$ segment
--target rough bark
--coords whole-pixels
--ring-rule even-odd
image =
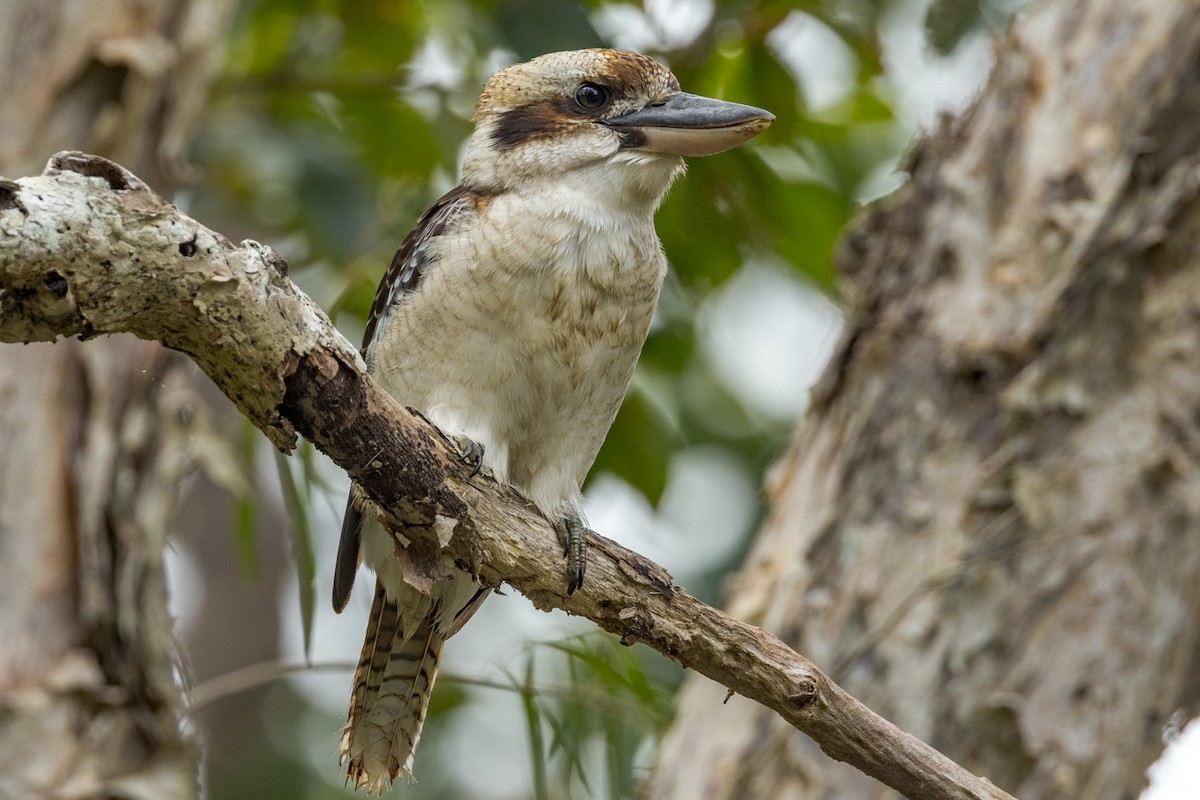
[[[178,183],[186,170],[185,151],[221,57],[233,7],[231,0],[85,0],[8,0],[0,6],[0,119],[4,120],[4,136],[0,138],[0,163],[8,175],[36,174],[54,152],[81,147],[124,163],[165,193]]]
[[[69,152],[55,158],[46,176],[0,183],[0,342],[129,331],[186,352],[278,447],[290,449],[298,432],[312,441],[364,488],[408,546],[398,556],[413,583],[448,577],[453,568],[471,569],[486,586],[512,585],[538,606],[585,616],[629,643],[640,641],[768,707],[817,740],[823,748],[914,798],[1002,798],[1009,797],[869,711],[772,635],[739,622],[699,602],[674,585],[664,569],[602,537],[591,535],[588,584],[567,598],[565,564],[554,528],[524,498],[484,477],[472,476],[453,445],[423,419],[401,407],[366,374],[356,350],[334,330],[325,314],[286,278],[286,263],[254,241],[237,247],[166,205],[133,175],[102,159]]]
[[[6,644],[0,651],[0,798],[70,797],[183,798],[196,796],[196,750],[179,729],[180,692],[174,681],[175,650],[162,567],[162,548],[178,484],[189,468],[186,416],[192,397],[178,370],[167,369],[157,353],[131,338],[112,343],[103,351],[67,345],[61,357],[50,358],[50,345],[5,349],[0,362],[0,397],[25,415],[0,414],[0,437],[7,457],[0,460],[0,641]]]
[[[1200,340],[1200,14],[1196,2],[1097,0],[1040,4],[999,43],[997,67],[973,109],[925,139],[912,157],[910,186],[859,221],[840,259],[851,309],[847,333],[797,437],[769,481],[772,512],[730,594],[729,613],[771,631],[822,666],[871,707],[1022,798],[1136,798],[1172,715],[1195,712],[1200,690]],[[858,798],[891,796],[887,789],[828,760],[762,707],[736,699],[724,706],[721,688],[693,678],[645,792],[653,798]]]
[[[186,470],[192,399],[179,376],[196,372],[185,359],[131,336],[111,340],[5,349],[0,354],[0,433],[4,456],[0,468],[0,720],[0,797],[111,797],[182,798],[196,796],[196,750],[178,728],[181,699],[173,680],[174,644],[166,611],[161,552],[181,474]],[[230,0],[63,0],[10,0],[0,5],[0,170],[12,175],[38,170],[57,149],[80,146],[126,160],[167,190],[180,178],[183,151],[219,60],[233,4]]]

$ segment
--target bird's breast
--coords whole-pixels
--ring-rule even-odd
[[[577,500],[579,488],[623,399],[654,311],[666,267],[649,213],[642,218],[543,202],[510,202],[500,195],[488,205],[486,215],[464,233],[442,243],[424,283],[392,313],[372,361],[381,380],[402,402],[419,408],[444,430],[472,437],[484,444],[486,463],[501,477],[525,492],[544,509]]]

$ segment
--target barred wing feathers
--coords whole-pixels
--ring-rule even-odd
[[[425,272],[437,263],[433,255],[435,241],[455,223],[475,211],[481,198],[480,194],[460,186],[443,195],[421,218],[402,243],[378,287],[366,326],[362,348],[365,355],[377,337],[389,311],[407,295],[417,289]],[[335,565],[332,600],[334,609],[339,613],[346,608],[361,559],[360,548],[363,519],[363,505],[352,490],[347,503]]]

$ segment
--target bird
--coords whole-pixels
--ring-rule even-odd
[[[764,131],[775,117],[763,109],[685,93],[666,65],[636,52],[595,48],[547,54],[499,71],[487,81],[476,106],[459,185],[437,200],[402,243],[379,285],[364,333],[363,356],[372,377],[404,405],[416,409],[459,444],[464,462],[523,493],[555,526],[563,540],[568,595],[581,588],[587,565],[581,487],[627,390],[650,325],[668,265],[652,220],[667,191],[684,170],[683,156],[715,155]],[[350,489],[332,584],[334,609],[343,611],[362,561],[376,574],[376,589],[339,750],[348,783],[378,795],[403,773],[411,777],[414,757],[444,642],[464,625],[490,593],[466,570],[424,588],[407,583],[396,556],[398,544],[382,525],[376,508],[356,486]]]

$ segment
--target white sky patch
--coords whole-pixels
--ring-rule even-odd
[[[1177,738],[1172,741],[1158,761],[1153,764],[1148,771],[1150,785],[1141,796],[1141,800],[1194,800],[1200,796],[1200,718],[1191,721]]]
[[[835,170],[826,153],[811,142],[802,140],[793,145],[782,146],[758,145],[755,151],[773,171],[784,181],[797,183],[806,182],[819,183],[836,190],[838,186],[838,178]]]
[[[590,484],[586,493],[585,513],[590,527],[605,536],[613,539],[657,562],[674,551],[666,543],[657,526],[655,510],[643,494],[622,479],[608,472],[597,475]]]
[[[644,4],[647,14],[655,27],[659,31],[666,49],[680,49],[692,43],[708,25],[714,14],[714,0],[646,0]]]
[[[589,19],[597,31],[617,48],[641,51],[653,49],[657,42],[656,33],[646,15],[641,9],[629,4],[613,4],[601,6]]]
[[[855,86],[858,60],[842,38],[826,25],[812,16],[800,11],[791,11],[785,20],[768,34],[766,41],[775,54],[801,84],[808,108],[813,111],[819,111],[835,105],[847,98]]]
[[[696,323],[703,346],[721,380],[750,409],[778,419],[795,420],[808,405],[808,392],[825,366],[840,331],[841,317],[834,305],[815,290],[780,270],[758,265],[747,265],[715,292],[702,307]]]
[[[710,570],[729,558],[745,540],[747,531],[753,521],[758,500],[758,478],[748,473],[745,467],[717,447],[697,447],[683,451],[672,460],[667,487],[659,505],[660,517],[671,532],[672,553],[666,561],[677,574],[698,573]]]
[[[168,609],[174,621],[175,630],[178,634],[191,628],[198,620],[204,591],[205,577],[197,566],[196,560],[187,553],[185,548],[183,552],[169,539],[164,551],[164,563],[169,594],[168,599]]]
[[[515,52],[504,48],[493,48],[484,58],[481,72],[477,75],[481,86],[486,82],[487,78],[498,71],[516,63],[520,59]]]
[[[617,47],[639,51],[666,51],[682,49],[691,43],[708,25],[714,13],[714,0],[645,0],[642,8],[629,4],[616,4],[604,5],[591,16],[591,22],[598,32]]]
[[[943,58],[928,48],[924,28],[925,15],[933,0],[905,0],[889,5],[879,24],[883,61],[897,99],[896,110],[902,119],[917,126],[928,127],[934,122],[938,113],[961,109],[976,95],[986,79],[993,63],[990,34],[978,31],[965,38],[951,54]]]
[[[666,565],[680,583],[686,584],[688,576],[708,571],[726,560],[734,549],[741,546],[755,515],[758,499],[758,477],[749,474],[745,467],[716,447],[697,447],[681,451],[672,460],[665,489],[657,512],[639,491],[612,474],[600,474],[588,488],[586,511],[591,528],[654,561]]]
[[[466,76],[462,66],[463,58],[457,58],[444,39],[438,36],[431,36],[423,42],[406,67],[407,80],[400,94],[404,101],[415,109],[427,120],[435,119],[442,107],[444,94],[451,92],[460,87]]]
[[[463,66],[464,60],[461,54],[455,53],[441,36],[429,36],[421,45],[408,65],[409,75],[408,85],[412,88],[435,88],[451,91],[461,86],[466,76]]]
[[[886,196],[897,190],[907,182],[908,178],[906,174],[901,172],[896,159],[892,159],[878,165],[868,172],[855,188],[856,200],[863,203],[868,203]]]

